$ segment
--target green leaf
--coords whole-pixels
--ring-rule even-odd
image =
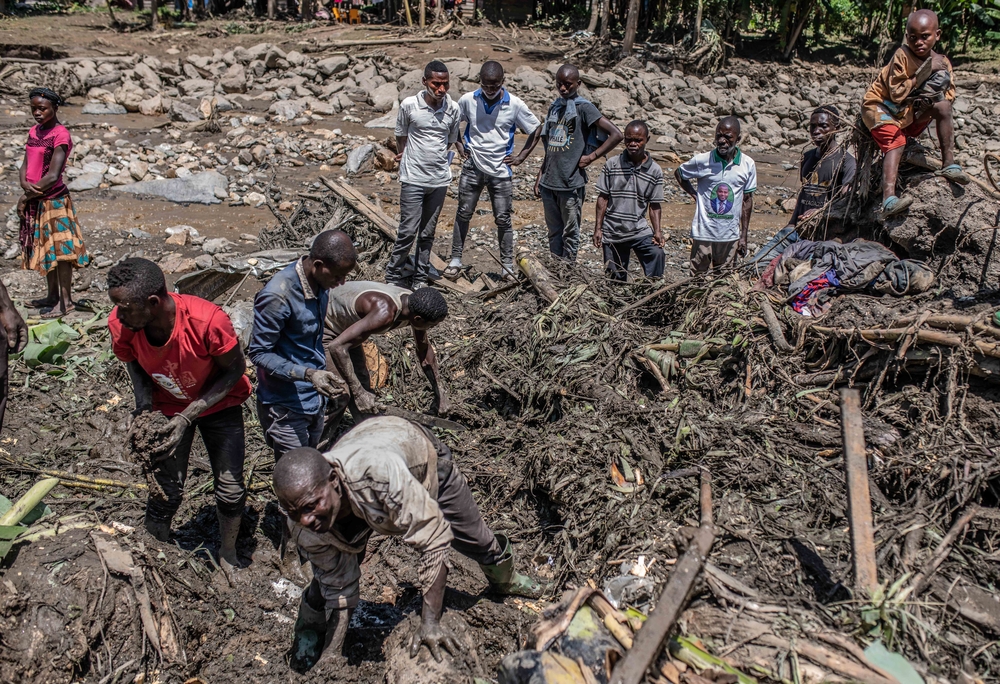
[[[869,663],[881,669],[889,672],[901,684],[924,684],[924,680],[915,669],[912,664],[899,654],[888,651],[881,641],[874,641],[864,652]]]

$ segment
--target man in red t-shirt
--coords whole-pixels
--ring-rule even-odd
[[[127,258],[108,272],[108,294],[115,306],[108,318],[115,356],[126,364],[134,389],[136,408],[131,418],[145,411],[159,411],[171,420],[155,437],[161,446],[156,452],[167,454],[157,462],[153,476],[162,488],[165,498],[151,492],[147,502],[145,526],[160,541],[169,541],[171,520],[180,506],[195,429],[200,432],[211,462],[220,531],[220,565],[228,574],[238,565],[236,542],[246,495],[243,472],[245,452],[244,427],[241,404],[251,395],[251,384],[246,376],[244,354],[228,315],[217,305],[194,296],[168,293],[163,273],[157,265],[145,259]]]

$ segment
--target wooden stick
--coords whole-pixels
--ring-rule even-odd
[[[770,634],[764,634],[753,640],[764,645],[785,650],[793,651],[826,668],[857,681],[861,681],[870,684],[897,684],[895,679],[887,679],[879,675],[870,668],[856,663],[826,648],[811,642],[800,640],[792,641]]]
[[[973,504],[957,519],[948,532],[938,545],[934,555],[922,569],[915,575],[911,584],[910,598],[914,598],[925,589],[930,579],[950,553],[952,546],[964,529],[978,513],[978,506]]]
[[[758,299],[762,313],[772,339],[778,351],[788,353],[794,351],[794,348],[787,342],[776,314],[765,294],[761,294]]]
[[[710,472],[703,469],[700,489],[701,525],[695,533],[688,549],[675,566],[670,578],[653,610],[636,635],[632,647],[616,666],[609,681],[613,684],[640,684],[660,650],[664,641],[677,619],[704,565],[715,538],[712,522],[712,501]]]
[[[15,526],[34,508],[39,504],[42,500],[58,483],[57,478],[48,478],[35,483],[26,493],[15,502],[9,510],[0,517],[0,526]]]
[[[619,317],[628,312],[644,305],[650,301],[672,290],[691,282],[692,278],[686,278],[665,286],[654,292],[627,306],[615,313],[615,317]]]
[[[846,388],[841,390],[841,420],[847,484],[849,521],[855,573],[855,584],[858,589],[872,592],[878,587],[877,568],[866,455],[859,390]]]
[[[821,334],[836,335],[850,335],[855,334],[868,341],[879,342],[886,342],[895,341],[911,333],[910,328],[877,329],[833,328],[814,326],[809,329]],[[963,339],[958,335],[928,330],[918,330],[915,335],[916,341],[946,346],[955,347],[963,346]],[[973,339],[971,343],[980,354],[995,358],[1000,358],[1000,344],[995,344]]]

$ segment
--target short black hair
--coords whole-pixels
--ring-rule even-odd
[[[444,319],[448,314],[448,306],[442,294],[432,287],[423,287],[410,294],[408,300],[408,308],[411,315],[420,317],[429,323],[436,323]]]
[[[109,290],[120,288],[125,289],[129,301],[144,301],[154,295],[163,297],[167,295],[165,278],[161,269],[154,262],[141,258],[127,258],[110,269],[107,278],[107,286]]]
[[[424,70],[424,78],[430,78],[433,73],[450,73],[447,67],[441,60],[433,60],[427,64]]]
[[[480,70],[480,74],[481,80],[483,77],[490,78],[503,78],[505,73],[502,65],[498,62],[494,60],[489,60],[483,64]]]
[[[831,118],[835,126],[839,126],[841,115],[839,110],[834,104],[828,104],[826,105],[822,105],[818,107],[813,111],[812,115],[823,113],[828,114]]]
[[[48,88],[42,87],[36,87],[30,91],[28,99],[30,100],[39,97],[46,99],[52,104],[55,109],[65,104],[64,100],[54,91]]]
[[[319,451],[310,447],[299,447],[286,452],[276,461],[273,471],[272,482],[275,493],[280,497],[282,492],[287,493],[301,490],[307,487],[315,486],[328,481],[331,469],[330,465]]]
[[[312,259],[321,261],[327,264],[345,266],[356,263],[359,255],[349,235],[341,230],[328,230],[317,235],[310,248],[309,255]]]
[[[568,77],[572,77],[579,81],[580,79],[579,69],[575,65],[569,64],[564,64],[557,70],[556,74],[558,79],[559,74],[564,74]]]
[[[730,115],[725,117],[720,120],[717,126],[725,125],[733,128],[737,134],[741,134],[741,125],[739,119],[735,116]]]
[[[643,131],[646,138],[648,139],[650,134],[648,126],[645,121],[641,120],[633,120],[625,127],[625,131],[631,128],[641,128]]]

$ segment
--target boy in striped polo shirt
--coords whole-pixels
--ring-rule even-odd
[[[602,249],[608,276],[614,280],[625,281],[632,250],[636,254],[647,277],[656,278],[662,277],[664,268],[664,240],[661,230],[661,204],[664,200],[663,171],[645,150],[650,132],[645,122],[635,119],[624,130],[625,151],[607,160],[597,182],[596,225],[593,240],[594,247]]]

